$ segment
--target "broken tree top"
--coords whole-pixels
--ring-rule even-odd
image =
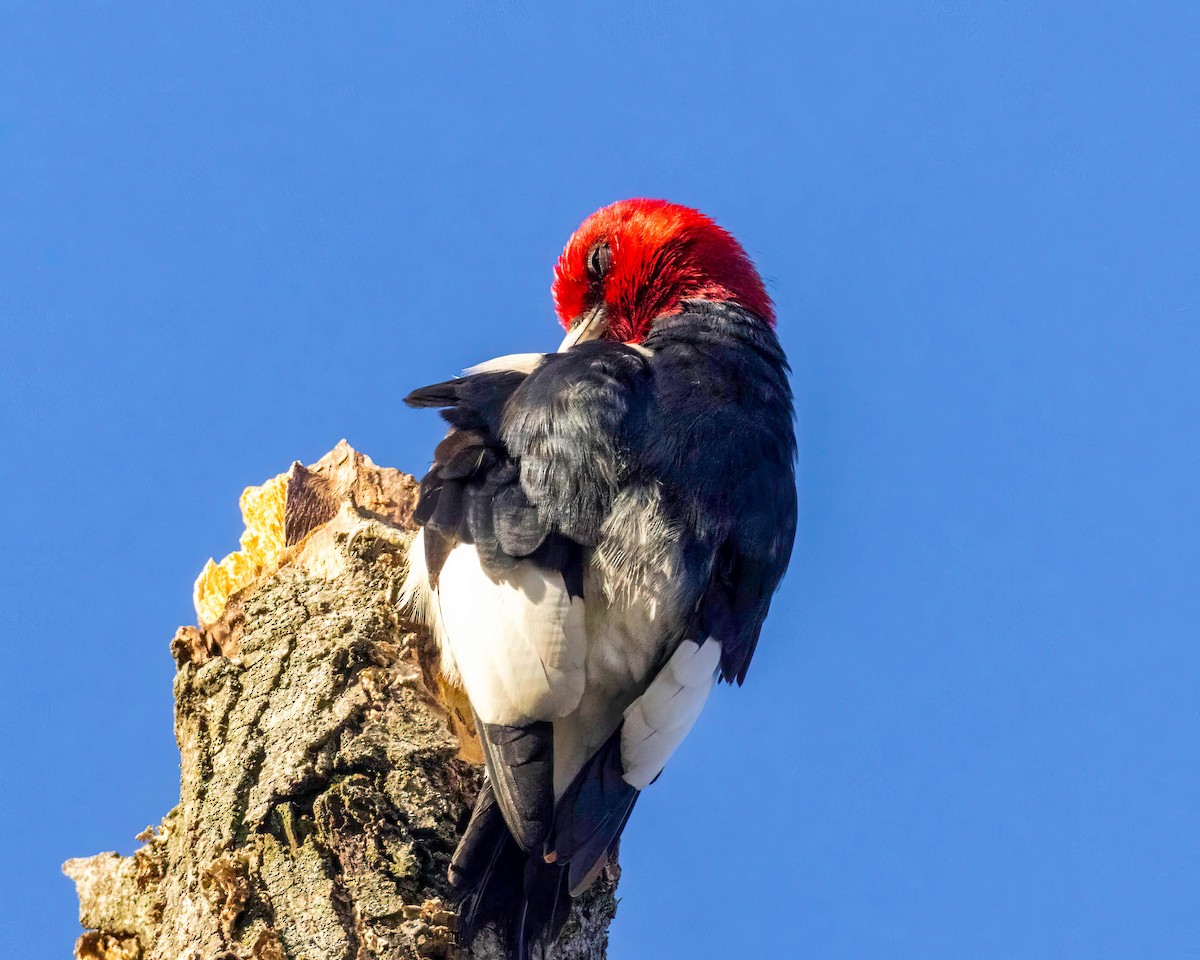
[[[198,625],[180,628],[170,645],[177,664],[175,730],[181,761],[180,803],[154,828],[148,828],[132,857],[111,853],[68,861],[64,869],[76,882],[85,932],[75,946],[80,960],[376,960],[465,957],[498,960],[504,952],[490,931],[464,953],[455,944],[456,917],[447,897],[446,869],[480,783],[480,751],[465,699],[442,678],[433,641],[395,605],[404,574],[417,487],[410,475],[377,465],[342,441],[327,456],[247,489],[239,500],[247,528],[238,551],[206,565],[194,588]],[[576,904],[556,957],[603,957],[615,901],[615,879],[607,878]]]

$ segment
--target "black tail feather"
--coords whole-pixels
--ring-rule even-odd
[[[521,960],[527,960],[533,945],[538,942],[554,942],[570,914],[572,899],[567,888],[567,870],[556,864],[547,864],[540,855],[534,854],[527,859],[524,875],[524,898],[517,939],[517,957]]]
[[[553,725],[549,722],[537,722],[518,727],[484,723],[476,716],[487,767],[489,783],[513,837],[524,851],[539,854],[550,828],[554,809],[553,782]]]
[[[486,926],[495,927],[505,945],[509,960],[530,960],[533,945],[555,939],[569,915],[572,900],[567,890],[567,870],[559,865],[545,863],[539,853],[525,855],[509,832],[489,780],[485,782],[475,805],[466,831],[450,864],[449,879],[459,913],[458,941],[467,948]]]
[[[584,765],[557,804],[553,831],[546,844],[547,851],[555,855],[556,863],[569,866],[569,893],[575,897],[590,885],[614,849],[640,792],[624,780],[620,752],[620,727]]]
[[[451,861],[449,872],[449,881],[457,904],[459,916],[458,937],[463,944],[469,945],[484,926],[499,919],[513,916],[521,905],[519,881],[525,858],[506,827],[490,783],[486,780],[475,802],[469,823]]]

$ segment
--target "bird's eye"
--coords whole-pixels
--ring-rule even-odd
[[[587,259],[587,270],[589,279],[595,282],[602,280],[611,266],[612,254],[609,245],[605,243],[600,243],[593,247],[589,252]]]

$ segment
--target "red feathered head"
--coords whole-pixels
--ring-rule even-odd
[[[774,309],[760,277],[741,245],[726,231],[699,211],[662,200],[632,199],[611,204],[588,217],[569,240],[557,264],[552,290],[557,315],[568,330],[582,318],[603,308],[606,338],[635,343],[645,338],[655,318],[679,312],[683,300],[699,298],[735,302],[773,326]]]

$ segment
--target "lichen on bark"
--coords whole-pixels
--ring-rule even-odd
[[[68,861],[63,870],[77,883],[84,932],[75,946],[79,960],[379,960],[426,958],[500,959],[504,955],[494,934],[486,931],[467,953],[455,942],[456,917],[447,896],[446,869],[480,782],[479,749],[464,698],[441,678],[434,643],[395,606],[405,567],[417,486],[411,477],[375,464],[343,443],[312,467],[293,466],[269,495],[284,498],[263,513],[283,531],[251,541],[271,547],[229,566],[255,575],[197,589],[201,624],[180,628],[170,645],[177,664],[175,730],[181,758],[180,802],[158,826],[138,836],[144,845],[129,858],[110,853]],[[549,957],[602,958],[615,905],[616,868],[577,903],[562,937]]]

